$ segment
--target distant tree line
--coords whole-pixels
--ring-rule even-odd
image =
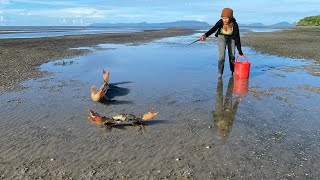
[[[320,26],[320,15],[316,16],[312,16],[306,17],[300,20],[297,24],[299,26]]]

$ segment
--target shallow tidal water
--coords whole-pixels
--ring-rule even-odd
[[[193,178],[198,179],[276,179],[319,179],[320,112],[319,77],[310,75],[304,69],[283,70],[284,67],[299,67],[315,63],[301,59],[293,59],[263,54],[244,46],[242,50],[252,64],[248,84],[241,87],[249,92],[240,94],[233,90],[240,85],[231,77],[228,62],[226,62],[222,82],[217,79],[217,45],[211,38],[206,42],[186,45],[197,38],[199,34],[191,36],[168,38],[141,45],[114,45],[110,44],[100,45],[100,50],[84,56],[47,63],[41,66],[41,70],[53,72],[50,76],[24,82],[25,91],[1,94],[0,125],[0,176],[7,178],[36,177],[66,179],[72,177],[76,179],[115,178],[146,179],[156,178],[183,179]],[[108,129],[88,122],[88,112],[89,108],[105,116],[111,116],[120,113],[130,113],[141,115],[153,107],[160,114],[146,123],[146,127],[140,131],[138,127],[130,126]],[[102,69],[110,70],[110,83],[118,86],[119,90],[112,100],[105,104],[92,102],[90,96],[90,87],[95,84],[96,90],[102,83]]]

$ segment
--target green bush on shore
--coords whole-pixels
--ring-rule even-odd
[[[300,26],[320,26],[320,15],[318,16],[312,16],[306,17],[300,20],[297,25]]]

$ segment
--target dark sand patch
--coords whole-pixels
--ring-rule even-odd
[[[251,88],[250,92],[253,97],[259,100],[263,97],[271,96],[275,95],[276,99],[282,101],[287,101],[288,99],[289,98],[283,95],[280,95],[279,92],[288,92],[295,95],[296,96],[307,96],[305,95],[300,94],[294,90],[297,90],[289,87],[274,87],[267,89],[263,90],[259,90],[259,87],[251,87]]]
[[[279,67],[275,69],[286,72],[304,71],[305,71],[309,74],[316,76],[320,76],[320,64],[316,63],[311,64],[298,66],[289,66]]]
[[[302,85],[298,87],[299,89],[306,90],[318,93],[319,95],[320,93],[320,87],[316,87],[307,85]]]
[[[72,61],[65,61],[61,60],[63,61],[58,61],[53,64],[53,65],[58,66],[64,66],[68,65],[77,64],[76,62]]]
[[[280,77],[285,78],[286,76],[285,75],[273,72],[271,72],[272,75],[276,77]]]

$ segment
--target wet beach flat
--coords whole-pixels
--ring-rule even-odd
[[[156,39],[167,37],[182,35],[192,34],[193,30],[189,29],[184,29],[172,28],[174,29],[158,30],[151,30],[143,32],[131,33],[101,34],[80,35],[59,37],[37,38],[29,38],[21,39],[23,38],[9,39],[1,39],[0,50],[0,67],[1,71],[0,76],[0,92],[11,90],[11,91],[23,88],[18,84],[26,79],[37,78],[43,76],[45,72],[40,72],[36,67],[44,63],[60,59],[82,55],[90,51],[87,49],[69,49],[71,48],[86,47],[106,43],[113,43],[117,44],[128,43],[133,44],[149,42]]]
[[[288,30],[277,31],[273,32],[259,32],[249,33],[244,36],[241,40],[243,45],[252,47],[257,50],[268,54],[279,55],[288,57],[297,58],[312,59],[320,62],[320,53],[319,49],[320,43],[320,27],[293,27]]]
[[[290,71],[294,70],[298,68],[302,69],[306,69],[309,73],[316,76],[320,76],[320,53],[319,49],[320,45],[320,27],[292,27],[290,29],[272,32],[259,32],[249,33],[245,35],[242,39],[242,44],[245,46],[249,46],[256,50],[264,53],[269,54],[288,57],[293,58],[299,58],[308,59],[315,62],[311,65],[298,67],[286,67],[286,69]]]
[[[198,38],[201,32],[189,30],[169,30],[128,34],[132,39],[113,34],[20,40],[21,48],[18,40],[13,40],[15,53],[21,53],[28,58],[28,53],[21,47],[27,47],[40,56],[35,62],[27,61],[26,74],[21,73],[22,79],[15,80],[20,73],[8,76],[6,81],[12,81],[15,86],[19,81],[24,89],[6,91],[11,87],[4,82],[0,102],[0,178],[7,179],[318,179],[320,175],[320,121],[320,97],[319,76],[301,67],[312,66],[318,62],[308,59],[287,57],[283,54],[272,55],[265,51],[257,51],[249,46],[244,46],[243,50],[251,63],[250,77],[248,81],[238,81],[231,76],[227,61],[222,80],[217,79],[217,44],[211,40],[187,45]],[[119,126],[110,129],[93,123],[88,120],[88,108],[104,116],[113,116],[119,113],[131,113],[138,116],[150,110],[153,107],[159,114],[152,120],[145,122],[145,128],[140,129],[135,126]],[[92,85],[99,87],[102,82],[102,69],[110,70],[109,83],[117,87],[111,100],[103,103],[93,102],[90,96],[90,89]],[[49,72],[44,76],[32,76],[25,81],[26,75],[36,72]],[[10,58],[20,56],[4,52],[6,56],[1,63],[11,61]],[[241,39],[247,45],[246,41],[256,34],[250,34]],[[112,41],[100,40],[101,36],[112,37]],[[10,40],[6,40],[6,51],[10,49]],[[43,41],[43,46],[39,47],[37,41]],[[9,74],[1,69],[1,76]],[[26,63],[17,62],[20,67]],[[95,37],[93,41],[87,40]]]

